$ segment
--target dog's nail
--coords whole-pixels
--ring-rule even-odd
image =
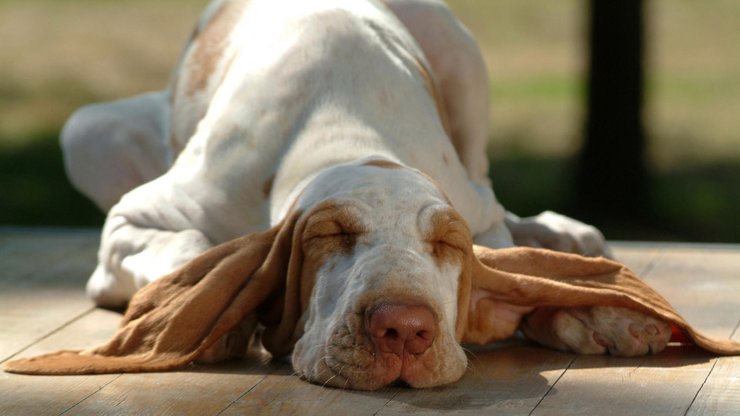
[[[639,338],[640,334],[642,331],[640,327],[636,324],[633,323],[628,326],[628,330],[633,337],[638,338]]]
[[[652,324],[650,324],[645,327],[645,332],[649,334],[650,335],[658,335],[660,332],[656,325]]]
[[[611,345],[610,344],[605,338],[601,336],[601,334],[594,332],[593,335],[593,340],[599,345],[607,348]]]

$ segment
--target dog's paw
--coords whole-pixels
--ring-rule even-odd
[[[515,245],[542,248],[594,257],[600,256],[610,258],[614,258],[601,232],[594,227],[565,216],[550,211],[546,211],[534,217],[518,218],[512,215],[507,218],[507,225],[511,231]]]
[[[608,354],[627,357],[658,353],[665,348],[671,337],[671,327],[665,322],[626,308],[597,306],[586,308],[570,308],[547,310],[536,312],[523,329],[530,338],[552,347],[584,354]]]

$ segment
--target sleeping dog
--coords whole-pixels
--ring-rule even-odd
[[[466,358],[455,330],[458,317],[486,301],[493,334],[487,340],[505,339],[521,328],[531,339],[552,347],[584,353],[641,354],[663,350],[671,334],[667,324],[658,319],[620,307],[536,308],[493,299],[487,291],[473,290],[467,304],[458,299],[465,255],[474,243],[491,249],[527,245],[592,256],[610,256],[602,235],[592,227],[551,212],[523,219],[505,211],[496,199],[489,183],[486,153],[489,105],[487,72],[475,41],[442,1],[433,0],[214,0],[204,12],[165,91],[80,109],[68,122],[61,136],[68,173],[73,183],[107,212],[97,264],[86,291],[99,306],[124,306],[139,289],[174,271],[215,246],[245,235],[252,236],[249,255],[281,269],[288,278],[307,282],[296,295],[296,323],[272,350],[291,355],[296,372],[310,381],[360,389],[375,389],[397,380],[419,388],[457,381],[466,369]],[[199,361],[213,362],[241,356],[257,321],[250,315],[198,356]],[[277,300],[266,294],[261,308]]]

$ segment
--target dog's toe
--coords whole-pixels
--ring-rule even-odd
[[[610,307],[592,307],[590,308],[565,309],[559,310],[553,322],[553,329],[558,339],[569,349],[582,354],[603,354],[607,352],[611,355],[629,357],[650,354],[656,354],[665,348],[671,336],[671,327],[666,323],[654,318],[626,308]]]

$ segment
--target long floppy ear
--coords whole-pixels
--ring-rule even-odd
[[[524,310],[547,306],[552,307],[614,306],[628,308],[660,318],[672,324],[676,341],[684,341],[683,334],[697,345],[711,352],[722,354],[740,354],[740,344],[726,340],[716,340],[705,337],[694,330],[664,298],[623,265],[603,258],[589,258],[576,255],[532,248],[492,249],[475,245],[470,266],[470,287],[466,296],[470,299],[469,313],[458,321],[463,341],[473,343],[485,343],[495,340],[498,332],[499,319],[494,312],[500,303]]]
[[[261,233],[254,233],[212,248],[171,274],[160,279],[141,289],[132,299],[120,327],[111,340],[99,347],[83,351],[62,351],[7,363],[4,369],[9,372],[28,374],[87,374],[162,371],[177,368],[193,361],[225,334],[236,326],[266,300],[285,289],[286,275],[300,269],[301,251],[295,235],[299,214],[295,213],[280,225]],[[292,332],[297,320],[295,312],[279,313],[273,337]],[[286,300],[286,294],[278,296]]]

